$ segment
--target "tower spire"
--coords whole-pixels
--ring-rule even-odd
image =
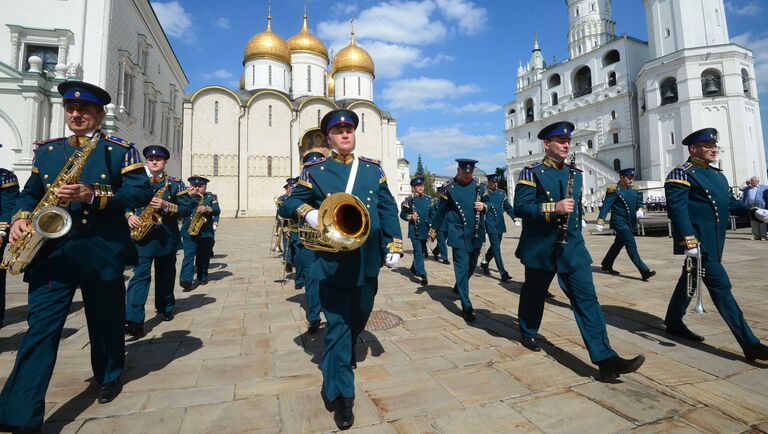
[[[540,51],[538,37],[538,32],[535,32],[534,35],[534,42],[533,51]]]
[[[271,0],[268,0],[268,30],[271,30]]]
[[[355,17],[354,14],[351,18],[350,22],[351,24],[351,45],[355,45],[355,36],[354,25]]]

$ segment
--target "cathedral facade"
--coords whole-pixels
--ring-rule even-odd
[[[356,154],[381,160],[393,194],[399,203],[410,192],[400,193],[400,185],[408,176],[407,166],[402,164],[402,145],[397,142],[397,121],[374,102],[375,65],[371,56],[355,42],[353,30],[349,45],[339,51],[331,62],[326,45],[309,31],[306,13],[300,32],[286,41],[271,29],[271,15],[265,31],[254,35],[245,46],[240,89],[235,91],[222,86],[207,86],[186,95],[183,107],[184,129],[182,159],[182,176],[200,175],[210,179],[209,189],[218,194],[223,216],[270,216],[275,214],[275,197],[283,193],[285,178],[298,176],[302,166],[302,157],[309,149],[325,147],[319,128],[320,121],[325,114],[336,108],[346,108],[354,111],[359,117]]]
[[[616,182],[618,169],[636,167],[636,185],[648,195],[663,196],[663,182],[668,172],[687,158],[687,151],[680,143],[687,134],[704,127],[715,127],[720,131],[720,166],[732,186],[741,185],[747,177],[766,174],[765,155],[752,51],[729,42],[723,0],[644,0],[649,41],[645,42],[626,35],[616,36],[610,0],[567,0],[569,60],[547,66],[536,39],[530,61],[518,67],[516,99],[505,105],[506,160],[510,179],[516,179],[522,167],[543,158],[543,146],[536,136],[540,129],[553,122],[570,121],[576,125],[572,143],[578,167],[584,171],[584,204],[597,203],[604,195],[604,185]]]

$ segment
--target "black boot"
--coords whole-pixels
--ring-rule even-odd
[[[502,282],[506,282],[510,280],[511,280],[511,276],[507,273],[503,273],[505,274],[501,276],[501,280]]]
[[[645,360],[644,356],[640,355],[632,359],[624,359],[618,356],[613,357],[604,361],[598,363],[600,373],[603,380],[609,380],[618,378],[622,374],[634,372],[639,369]]]
[[[135,338],[139,338],[144,335],[143,324],[135,323],[126,321],[124,328],[124,334]]]
[[[462,316],[467,323],[471,323],[475,322],[476,318],[475,314],[474,314],[473,310],[469,309],[467,310],[462,310]]]
[[[122,390],[122,386],[119,379],[100,386],[98,393],[98,403],[102,404],[110,402],[116,398]]]
[[[541,348],[534,338],[527,338],[523,337],[521,341],[522,345],[526,348],[534,352],[540,352]]]
[[[646,272],[641,272],[641,277],[643,281],[648,281],[648,279],[656,275],[656,272],[652,270],[650,270]]]
[[[186,293],[186,291],[190,291],[192,287],[192,282],[190,281],[180,281],[180,285],[183,289]]]
[[[768,346],[759,342],[756,344],[751,346],[744,349],[745,358],[751,361],[758,360],[768,360]]]
[[[423,286],[427,286],[428,284],[428,280],[427,276],[422,276],[421,281],[421,285]]]
[[[307,332],[311,334],[316,332],[320,329],[321,321],[318,319],[314,320],[311,320],[309,323]]]
[[[666,332],[670,334],[678,337],[696,342],[702,342],[706,339],[704,337],[693,332],[689,329],[683,324],[679,326],[666,326]]]
[[[354,398],[348,398],[338,397],[335,403],[334,420],[337,426],[341,430],[345,430],[351,428],[354,422],[354,415],[353,410],[354,402]]]
[[[602,265],[601,268],[604,271],[609,274],[614,275],[618,275],[621,273],[615,270],[611,267],[604,265]]]
[[[481,264],[480,265],[485,275],[490,275],[489,264],[490,263],[485,262],[481,262]]]

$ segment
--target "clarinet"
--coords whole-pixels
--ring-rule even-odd
[[[575,162],[576,157],[574,152],[571,156],[566,195],[565,199],[569,199],[573,197],[574,179],[576,171]],[[568,244],[568,226],[571,213],[565,215],[564,219],[561,219],[561,223],[558,229],[557,242],[561,244]]]
[[[475,210],[475,222],[474,226],[473,239],[477,239],[479,236],[480,219],[480,215],[481,211],[479,210]],[[476,193],[475,202],[480,202],[481,199],[480,194],[480,190],[481,186],[479,180],[475,178],[476,186]]]
[[[414,223],[414,234],[417,240],[418,238],[419,240],[419,216],[415,206],[414,196],[412,194],[410,197],[410,205],[411,209],[416,215],[416,217],[413,223]]]

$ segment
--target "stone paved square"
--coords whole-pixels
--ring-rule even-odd
[[[664,333],[663,319],[669,297],[680,273],[681,259],[671,254],[671,239],[664,237],[637,237],[640,253],[659,275],[644,283],[623,251],[614,266],[623,274],[611,277],[595,268],[594,278],[614,348],[625,357],[644,354],[648,362],[638,371],[609,384],[594,380],[598,370],[590,363],[567,301],[555,282],[550,289],[557,297],[546,305],[541,331],[544,352],[532,353],[518,344],[517,311],[523,268],[513,255],[521,229],[511,225],[501,249],[513,281],[501,284],[493,262],[490,277],[477,274],[471,280],[471,296],[479,314],[477,322],[468,326],[459,315],[458,299],[451,292],[453,269],[430,259],[426,262],[431,284],[424,289],[409,278],[410,243],[406,241],[407,254],[395,270],[382,268],[375,308],[396,314],[405,321],[393,329],[364,332],[358,345],[356,423],[351,432],[369,433],[582,432],[681,432],[729,433],[768,432],[768,364],[747,362],[707,294],[703,297],[707,314],[687,314],[685,323],[708,338],[703,344],[691,344]],[[47,395],[45,432],[88,433],[218,433],[265,432],[303,433],[336,431],[332,414],[326,411],[320,399],[321,376],[319,369],[324,328],[314,335],[306,334],[305,294],[283,279],[282,263],[269,252],[271,219],[223,219],[217,237],[210,283],[186,293],[177,288],[177,316],[165,323],[154,315],[152,294],[147,304],[147,335],[128,342],[123,392],[112,404],[96,404],[96,388],[91,382],[88,339],[81,299],[78,293],[65,327],[55,371]],[[752,241],[748,228],[728,233],[724,261],[734,287],[734,294],[758,337],[768,338],[768,304],[764,283],[753,272],[768,266],[768,242]],[[8,277],[6,326],[0,329],[0,382],[4,382],[12,367],[20,341],[26,330],[26,286],[16,277]],[[614,237],[584,234],[593,260],[598,264]]]

